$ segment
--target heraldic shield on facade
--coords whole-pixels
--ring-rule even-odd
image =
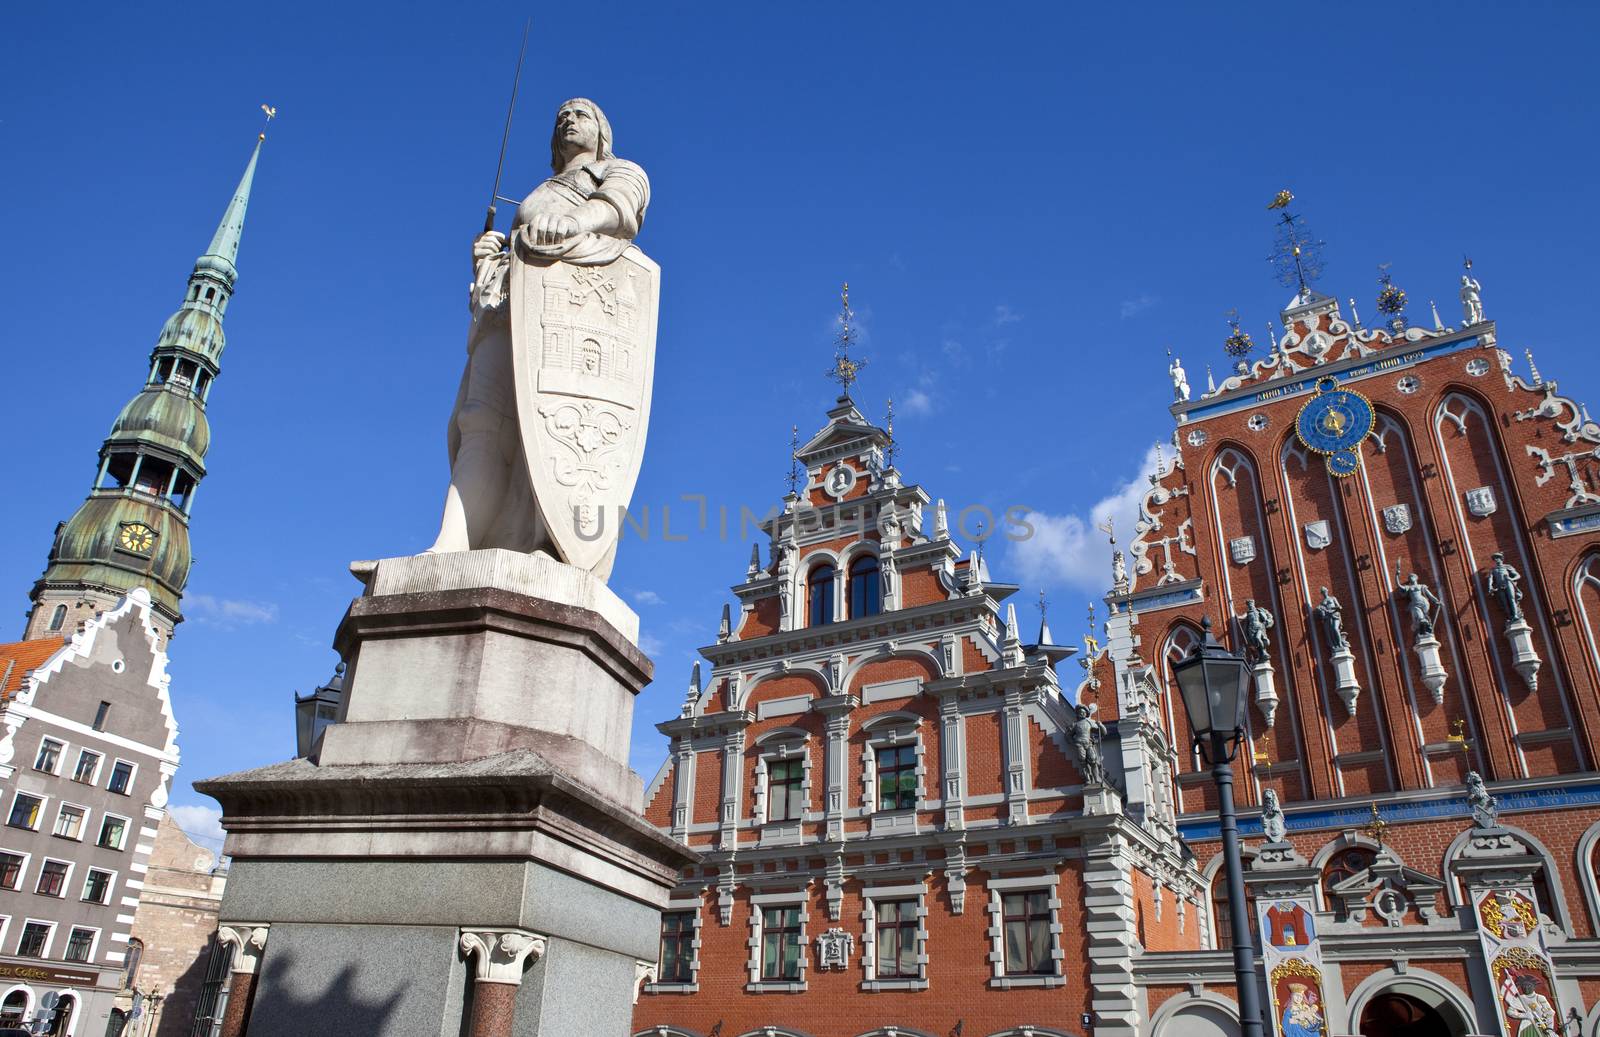
[[[582,569],[606,569],[641,466],[651,403],[660,268],[634,246],[616,259],[599,267],[517,260],[511,267],[510,292],[513,373],[523,450],[544,528],[562,560]]]

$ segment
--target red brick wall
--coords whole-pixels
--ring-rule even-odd
[[[1003,720],[998,712],[968,715],[965,719],[965,729],[967,748],[967,793],[971,796],[995,794],[1003,791],[1004,758],[1003,753]]]

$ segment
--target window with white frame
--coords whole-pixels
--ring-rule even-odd
[[[808,963],[806,952],[806,926],[809,918],[803,890],[783,893],[757,894],[751,897],[749,979],[748,991],[805,991],[805,971]]]
[[[105,904],[109,901],[115,878],[115,873],[101,869],[89,868],[86,874],[81,900],[88,903]]]
[[[900,885],[869,886],[863,889],[862,946],[863,990],[925,989],[927,985],[927,915],[925,886],[918,881]]]
[[[17,853],[13,851],[0,850],[0,889],[20,890],[29,855]]]
[[[18,791],[14,798],[7,825],[33,831],[38,831],[44,804],[43,798]]]
[[[47,956],[54,927],[52,922],[30,919],[24,924],[16,952],[19,956],[41,958]]]
[[[62,757],[65,751],[65,743],[58,739],[46,736],[41,740],[34,764],[34,769],[40,771],[52,774],[56,774],[59,770]]]
[[[671,901],[662,914],[657,977],[651,987],[666,990],[687,991],[694,990],[700,965],[698,954],[700,946],[700,902],[696,899],[691,901]]]
[[[71,929],[64,954],[64,960],[74,962],[87,962],[91,960],[92,954],[98,939],[99,930],[76,926]]]
[[[919,731],[921,718],[900,714],[891,714],[868,723],[862,755],[862,803],[868,813],[914,811],[924,797],[924,748]]]
[[[98,753],[88,749],[82,749],[79,754],[72,777],[73,781],[84,784],[93,785],[97,784],[100,767],[103,757]]]
[[[110,792],[125,795],[130,794],[136,768],[133,763],[118,759],[113,766],[107,787]]]
[[[64,803],[59,805],[52,834],[66,839],[81,840],[86,822],[87,809],[74,804]]]
[[[1058,986],[1065,982],[1061,972],[1062,947],[1059,915],[1061,905],[1054,876],[999,877],[990,881],[990,926],[992,975],[989,986],[1003,988],[1022,986]]]
[[[811,786],[811,768],[807,737],[803,733],[787,729],[769,734],[770,741],[758,747],[754,778],[754,819],[757,824],[802,821],[809,805]]]
[[[101,847],[117,850],[122,850],[125,846],[128,823],[128,819],[107,813],[103,818],[96,844]]]
[[[69,862],[46,858],[42,864],[35,891],[39,895],[64,898],[72,866]]]

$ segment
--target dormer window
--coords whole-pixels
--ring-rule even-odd
[[[817,626],[831,624],[834,620],[834,589],[836,570],[831,564],[821,564],[811,570],[807,580],[808,592],[809,626]]]
[[[877,557],[869,554],[858,557],[849,567],[849,612],[851,619],[879,614],[882,610],[881,595],[880,568]]]

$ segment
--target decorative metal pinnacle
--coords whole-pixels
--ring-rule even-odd
[[[791,458],[787,476],[790,496],[797,495],[800,478],[799,471],[798,448],[799,444],[798,437],[798,425],[791,425]]]
[[[836,339],[835,363],[826,376],[840,384],[843,396],[849,397],[851,386],[858,380],[859,373],[867,364],[866,358],[856,359],[850,356],[850,349],[857,344],[858,335],[849,301],[849,287],[846,281],[841,287],[841,310],[839,318],[840,331]]]
[[[258,136],[258,139],[264,141],[266,129],[269,127],[270,123],[277,115],[277,107],[264,103],[259,106],[265,115],[265,118],[262,129]]]
[[[887,440],[884,452],[885,469],[893,468],[897,446],[894,434],[894,418],[892,396],[886,400],[886,428]]]
[[[1370,805],[1371,809],[1370,819],[1363,829],[1367,833],[1378,843],[1380,849],[1384,847],[1383,837],[1389,825],[1381,816],[1377,803],[1373,801]]]
[[[1240,328],[1240,320],[1237,309],[1232,309],[1225,315],[1232,330],[1224,343],[1225,352],[1230,356],[1236,358],[1243,358],[1253,351],[1254,345],[1251,336]]]
[[[1408,302],[1405,291],[1392,283],[1392,277],[1389,271],[1390,264],[1386,263],[1379,266],[1380,273],[1378,281],[1381,287],[1376,302],[1377,309],[1389,318],[1390,327],[1396,331],[1401,331],[1407,326],[1404,311]]]
[[[1306,228],[1303,218],[1289,212],[1287,207],[1294,197],[1289,190],[1281,190],[1266,208],[1283,211],[1278,220],[1278,234],[1274,250],[1267,259],[1276,267],[1279,281],[1286,286],[1295,286],[1302,297],[1308,290],[1308,285],[1321,277],[1322,271],[1322,252],[1326,242],[1312,237]]]

